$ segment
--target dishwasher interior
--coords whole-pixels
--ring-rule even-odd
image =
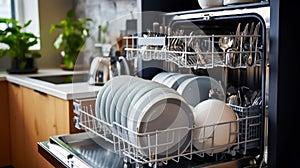
[[[85,132],[68,137],[62,136],[55,136],[50,138],[49,146],[61,146],[68,147],[63,151],[67,151],[65,164],[80,167],[96,167],[107,164],[116,167],[206,167],[266,167],[266,145],[265,140],[267,136],[266,121],[266,93],[267,43],[267,30],[265,20],[262,16],[252,11],[238,14],[201,13],[197,15],[184,14],[180,15],[168,14],[162,16],[163,23],[152,23],[150,29],[128,36],[124,37],[125,44],[124,51],[127,60],[133,61],[138,65],[135,74],[139,78],[151,81],[158,73],[169,73],[192,74],[196,76],[207,76],[214,79],[222,86],[224,95],[223,102],[234,111],[236,117],[235,121],[211,123],[207,125],[198,126],[194,124],[190,127],[184,127],[146,132],[134,131],[117,122],[110,122],[100,119],[95,113],[97,107],[96,98],[74,99],[75,126]],[[172,147],[168,145],[178,141],[175,136],[176,132],[185,132],[185,142],[181,140]],[[207,99],[214,99],[218,92],[215,88],[210,88]],[[76,143],[90,144],[84,147],[93,151],[88,152],[79,150]],[[216,138],[221,135],[227,138],[223,144],[217,144]],[[144,140],[142,145],[138,143],[129,134]],[[200,130],[204,132],[213,132],[210,134],[197,137]],[[225,132],[218,132],[217,129],[222,127],[227,128]],[[166,140],[160,140],[162,134],[167,135]],[[110,161],[113,157],[113,162],[102,163],[106,160]],[[159,152],[163,147],[168,149]],[[196,144],[197,141],[206,143]],[[93,141],[93,143],[86,143],[86,141]]]

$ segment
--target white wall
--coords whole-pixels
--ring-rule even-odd
[[[63,19],[65,19],[66,13],[69,9],[73,7],[73,1],[71,0],[39,0],[39,7],[40,29],[41,49],[40,51],[43,57],[36,60],[38,68],[59,68],[60,66],[61,60],[60,53],[54,48],[53,43],[59,32],[56,31],[52,33],[49,32],[52,23],[58,23]]]

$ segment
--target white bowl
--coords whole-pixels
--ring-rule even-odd
[[[193,109],[194,113],[195,124],[193,145],[199,150],[204,150],[208,153],[217,153],[225,151],[230,145],[230,144],[234,142],[236,138],[237,126],[237,117],[235,113],[225,102],[215,99],[209,99],[200,103]],[[213,148],[213,150],[208,150],[209,148]]]
[[[223,4],[226,5],[236,4],[249,3],[253,3],[261,1],[259,0],[224,0]]]
[[[216,7],[223,6],[223,0],[198,0],[198,3],[203,10],[203,8],[207,8]]]

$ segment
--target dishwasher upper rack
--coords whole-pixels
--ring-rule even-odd
[[[259,44],[258,39],[261,35],[217,35],[214,34],[210,35],[194,35],[172,36],[167,35],[154,37],[145,35],[143,37],[135,36],[122,37],[125,39],[125,50],[127,59],[133,59],[139,57],[145,61],[156,60],[163,60],[167,62],[172,62],[178,65],[178,67],[189,68],[195,68],[210,69],[216,67],[243,68],[247,68],[253,66],[260,66],[262,62],[261,46]],[[221,47],[217,44],[221,38],[228,38],[232,40],[232,42],[237,41],[236,47],[230,47],[226,50],[221,51]]]
[[[260,130],[262,125],[261,120],[260,106],[258,105],[247,107],[243,107],[230,105],[238,117],[236,121],[207,125],[202,127],[169,129],[147,133],[139,133],[131,130],[119,124],[114,122],[111,124],[96,117],[95,114],[95,104],[96,98],[88,98],[86,99],[77,99],[73,102],[75,117],[74,116],[75,126],[79,129],[84,130],[102,138],[114,145],[114,151],[124,158],[124,162],[134,163],[138,165],[148,164],[153,166],[159,163],[168,164],[169,159],[178,163],[181,157],[191,160],[195,154],[196,155],[203,158],[208,155],[213,156],[214,155],[213,151],[225,148],[227,149],[220,153],[227,154],[234,156],[237,154],[246,155],[249,149],[258,148],[261,139],[260,134]],[[141,147],[135,143],[129,138],[129,134],[136,137],[140,136],[145,137],[154,135],[155,139],[157,139],[159,133],[169,133],[171,136],[173,131],[177,131],[179,130],[183,130],[187,132],[187,134],[191,135],[191,141],[185,150],[171,155],[166,154],[162,157],[155,153],[157,149],[165,146],[176,139],[172,139],[161,144],[149,142],[149,144]],[[202,149],[197,149],[193,147],[194,132],[198,129],[207,129],[214,128],[217,126],[221,126],[224,124],[236,124],[238,128],[234,131],[229,131],[229,136],[235,134],[236,138],[234,142],[229,142],[225,145],[221,145],[217,146],[212,143]],[[214,142],[214,134],[202,137],[201,139]],[[142,151],[147,151],[149,155],[142,154]],[[178,150],[180,147],[178,144]],[[118,130],[123,130],[122,132]]]

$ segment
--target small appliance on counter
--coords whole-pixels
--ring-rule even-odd
[[[117,50],[115,56],[98,56],[94,57],[91,63],[90,69],[89,72],[89,78],[88,83],[92,85],[102,85],[108,81],[110,79],[115,76],[122,75],[128,75],[130,74],[129,67],[125,58],[124,57],[119,55]]]

